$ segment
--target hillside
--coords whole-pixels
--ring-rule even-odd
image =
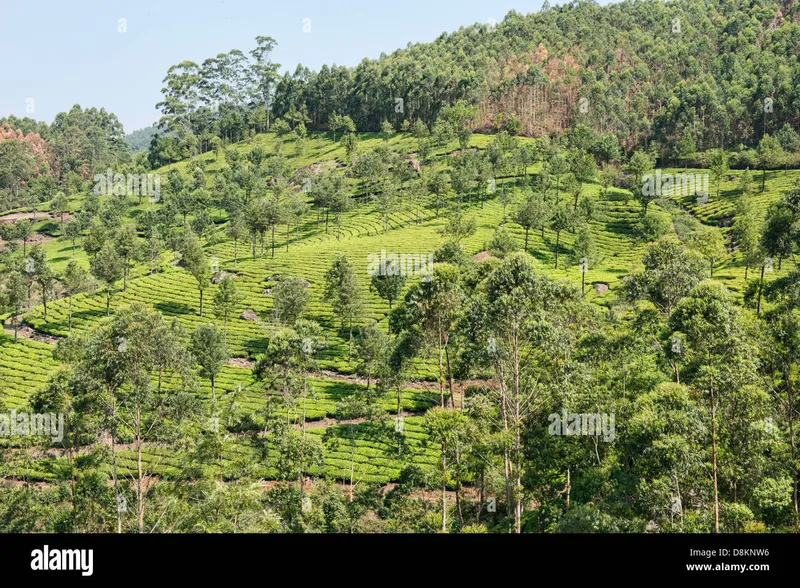
[[[357,66],[281,75],[270,57],[275,40],[260,36],[252,53],[221,54],[201,64],[183,62],[168,71],[160,126],[125,136],[115,114],[75,105],[50,125],[8,116],[0,129],[0,531],[68,533],[794,533],[800,526],[800,462],[797,455],[800,299],[800,137],[796,132],[796,10],[793,4],[731,2],[625,2],[605,7],[582,1],[528,15],[511,13],[496,27],[473,25]],[[758,110],[769,97],[775,110]]]

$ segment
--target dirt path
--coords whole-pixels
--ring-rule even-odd
[[[42,245],[47,243],[55,239],[55,237],[37,232],[32,233],[27,241],[26,248],[29,250],[31,246],[38,245]],[[0,252],[4,249],[7,241],[0,239]]]
[[[28,339],[52,345],[56,345],[58,341],[58,337],[52,336],[35,330],[24,323],[20,323],[17,334],[18,339]],[[14,326],[10,318],[3,325],[4,333],[14,338]]]
[[[47,212],[18,212],[0,216],[0,223],[14,223],[20,220],[24,220],[26,219],[34,221],[46,220],[47,219],[61,221],[61,215],[53,215]],[[70,213],[65,213],[63,217],[65,223],[66,222],[71,219],[74,215]]]
[[[367,418],[361,418],[345,420],[339,420],[330,417],[326,417],[320,420],[307,421],[305,427],[306,430],[325,428],[338,425],[357,425],[367,422]],[[426,413],[422,412],[401,411],[400,416],[403,418],[422,416]],[[302,425],[298,423],[293,425],[298,430],[302,429]],[[396,418],[396,413],[392,413],[390,418]]]

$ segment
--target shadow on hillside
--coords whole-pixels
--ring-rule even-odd
[[[107,316],[105,308],[101,309],[91,310],[79,310],[73,311],[72,315],[73,319],[73,323],[78,322],[82,320],[88,321],[101,319]]]
[[[172,315],[182,315],[191,314],[195,312],[194,308],[185,303],[173,302],[159,302],[154,304],[154,308],[163,314]]]
[[[242,345],[250,356],[254,357],[265,352],[268,346],[269,341],[269,337],[256,338],[246,339],[242,341]]]

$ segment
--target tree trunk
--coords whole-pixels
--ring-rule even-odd
[[[446,533],[447,529],[447,515],[446,492],[446,445],[444,441],[442,443],[442,455],[441,459],[442,467],[442,530],[441,528],[442,533]]]
[[[115,504],[117,516],[117,533],[121,535],[121,520],[120,497],[117,473],[117,459],[115,447],[115,430],[116,408],[116,399],[112,398],[112,421],[110,434],[111,438],[112,468],[112,478],[116,504]]]
[[[715,533],[719,534],[719,503],[718,480],[717,455],[716,420],[716,407],[713,388],[710,390],[711,398],[711,422],[712,444],[712,466],[713,476],[714,498],[714,521]]]
[[[758,290],[757,305],[757,316],[760,317],[762,292],[764,284],[765,264],[762,264],[761,270],[760,283]]]
[[[138,525],[138,531],[140,535],[144,532],[143,507],[143,493],[142,484],[143,480],[142,459],[141,417],[141,407],[137,405],[137,418],[136,422],[137,428],[136,438],[137,456],[137,503]]]

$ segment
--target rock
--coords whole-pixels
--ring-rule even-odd
[[[421,165],[419,161],[415,159],[413,159],[408,162],[409,167],[413,169],[419,174],[421,173]]]
[[[265,295],[271,295],[272,289],[270,288],[265,288],[262,293]]]
[[[308,281],[304,279],[300,279],[299,282],[304,288],[306,288],[310,287],[311,283]]]
[[[211,284],[218,284],[227,277],[234,279],[239,276],[235,274],[229,273],[225,271],[219,271],[211,280]]]
[[[255,311],[251,310],[247,310],[243,311],[241,315],[241,319],[249,321],[257,322],[258,321],[258,317]]]
[[[592,284],[598,294],[602,294],[608,291],[609,287],[606,283],[597,282]]]
[[[491,253],[485,250],[478,253],[473,256],[473,261],[477,263],[478,263],[482,262],[492,257]]]

